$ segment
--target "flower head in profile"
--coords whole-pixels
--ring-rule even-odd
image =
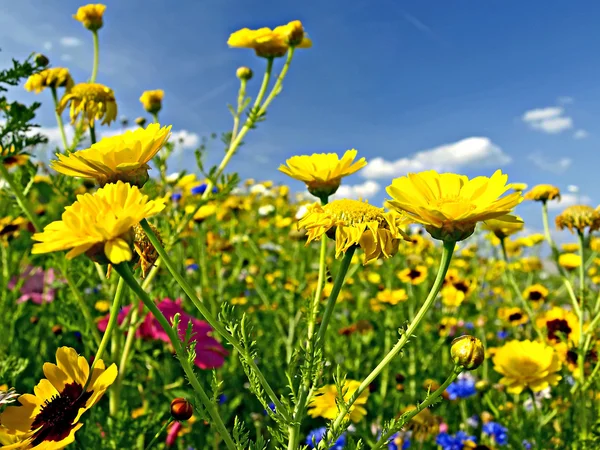
[[[28,91],[33,91],[37,94],[48,87],[53,88],[65,87],[68,91],[73,87],[74,83],[67,68],[55,67],[57,68],[48,68],[30,76],[23,87]]]
[[[76,202],[66,208],[61,220],[48,224],[42,232],[33,235],[33,239],[39,242],[33,245],[32,254],[38,254],[71,249],[66,256],[71,259],[83,253],[100,262],[108,262],[115,264],[131,260],[133,256],[131,245],[134,238],[132,228],[143,219],[160,212],[165,206],[161,200],[150,200],[136,187],[119,181],[115,184],[109,184],[92,194],[78,195]]]
[[[144,91],[139,100],[142,104],[145,110],[151,114],[155,114],[159,112],[162,108],[162,103],[164,95],[164,90],[150,90],[148,91]]]
[[[580,255],[573,253],[564,253],[559,256],[558,261],[559,265],[564,268],[568,270],[573,270],[577,268],[581,265],[582,261]]]
[[[555,186],[547,184],[541,184],[535,186],[523,196],[525,200],[531,200],[545,202],[556,199],[560,200],[561,197],[559,188]]]
[[[484,222],[483,228],[492,232],[498,239],[503,239],[524,229],[524,223],[520,217],[516,216],[504,216],[499,219],[489,219]],[[515,220],[505,220],[509,217]]]
[[[91,31],[96,31],[103,27],[103,16],[107,5],[101,4],[90,4],[79,7],[75,15],[73,15],[73,18],[82,23],[84,27]]]
[[[321,417],[331,420],[335,419],[339,413],[337,401],[339,395],[336,384],[324,386],[318,389],[310,400],[308,408],[308,413],[312,418]],[[350,408],[348,414],[348,418],[355,423],[359,422],[367,413],[365,407],[369,394],[369,390],[365,389]],[[343,386],[341,396],[347,403],[360,385],[360,381],[350,380],[346,380]]]
[[[367,164],[364,157],[355,162],[357,151],[353,149],[345,152],[341,159],[335,153],[295,156],[287,160],[285,165],[280,165],[279,170],[292,178],[304,182],[307,186],[309,192],[316,197],[329,196],[335,193],[340,185],[341,179],[356,172]]]
[[[553,348],[543,343],[527,340],[521,341],[513,340],[498,349],[493,357],[494,369],[504,377],[499,382],[507,387],[507,392],[513,394],[519,394],[524,390],[528,388],[534,392],[538,392],[550,386],[555,386],[562,377],[558,373],[561,368],[561,362],[557,353]]]
[[[391,207],[403,213],[412,221],[423,224],[428,232],[436,239],[452,241],[464,240],[473,233],[478,222],[494,219],[509,222],[517,220],[512,216],[508,215],[517,204],[523,200],[519,191],[500,197],[512,187],[507,182],[508,177],[498,169],[490,178],[481,176],[471,179],[465,176],[449,173],[439,174],[434,170],[417,173],[410,173],[406,176],[394,179],[386,192],[393,198],[387,202]]]
[[[591,232],[600,229],[600,212],[587,205],[574,205],[569,207],[568,207],[560,214],[555,218],[556,225],[558,229],[562,230],[566,228],[572,232],[576,230],[580,233],[584,232],[586,228]]]
[[[101,125],[107,125],[117,119],[117,105],[113,90],[101,84],[95,83],[79,83],[74,86],[62,97],[57,108],[57,112],[61,114],[69,103],[70,105],[70,115],[72,123],[76,123],[75,122],[81,113],[89,122],[93,126],[96,120],[102,119]]]
[[[390,212],[386,213],[382,208],[378,208],[361,201],[345,199],[335,201],[323,206],[317,203],[307,206],[307,212],[298,223],[299,227],[307,229],[307,244],[326,235],[334,238],[336,243],[336,258],[353,246],[360,246],[365,252],[364,263],[381,258],[389,258],[397,252],[399,240],[409,238],[399,227],[399,221],[398,216]]]
[[[59,449],[65,447],[74,441],[76,432],[84,425],[78,422],[82,415],[97,403],[116,378],[117,370],[115,363],[107,368],[102,360],[98,360],[91,374],[87,360],[76,352],[73,348],[61,347],[56,352],[57,364],[45,363],[42,369],[46,378],[41,380],[34,389],[34,394],[22,394],[18,400],[21,406],[8,406],[0,416],[0,421],[4,427],[18,437],[19,442],[2,448],[19,449]],[[89,384],[85,387],[89,376],[91,376]]]
[[[149,162],[167,142],[171,134],[171,126],[162,127],[158,124],[149,124],[146,129],[140,128],[118,135],[104,138],[87,149],[71,153],[67,155],[56,153],[58,160],[51,161],[51,167],[64,175],[84,178],[95,179],[100,186],[121,180],[141,187],[148,179]]]
[[[301,21],[293,21],[285,25],[277,27],[272,30],[266,27],[255,30],[245,28],[237,31],[231,34],[227,42],[230,47],[239,48],[250,48],[255,50],[257,56],[268,58],[280,57],[284,55],[290,47],[303,48],[311,48],[312,42],[305,34]]]

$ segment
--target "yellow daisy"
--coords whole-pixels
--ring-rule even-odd
[[[335,419],[339,413],[337,402],[338,393],[336,385],[327,385],[318,389],[310,400],[308,408],[308,413],[312,418],[321,417],[331,420]],[[369,390],[365,389],[360,395],[351,407],[347,416],[352,422],[357,423],[367,414],[365,407],[369,394]],[[342,393],[343,398],[347,403],[360,385],[360,381],[350,380],[346,380],[343,386]]]
[[[545,202],[549,200],[558,199],[560,202],[560,191],[558,187],[552,185],[546,184],[542,184],[534,186],[530,191],[525,194],[524,199],[527,200],[531,200]]]
[[[364,263],[380,258],[388,258],[394,255],[397,251],[400,239],[408,239],[407,235],[398,227],[398,217],[392,213],[385,213],[383,209],[373,206],[361,201],[345,199],[337,200],[323,206],[317,203],[307,206],[307,213],[300,219],[298,226],[307,230],[307,244],[314,240],[319,239],[324,235],[334,237],[336,242],[336,258],[353,246],[358,245],[365,251]]]
[[[520,231],[524,229],[524,223],[518,215],[513,217],[517,220],[512,221],[508,221],[500,219],[489,219],[484,222],[483,228],[490,231],[494,233],[494,235],[500,239],[505,238]]]
[[[101,125],[112,123],[117,117],[117,105],[113,91],[109,88],[101,84],[95,83],[79,83],[72,87],[61,99],[57,108],[57,112],[61,114],[69,102],[70,104],[70,116],[73,124],[81,113],[93,127],[95,120],[102,120]]]
[[[0,161],[7,169],[24,165],[29,161],[29,156],[25,154],[20,154],[16,151],[14,146],[4,147],[0,146]]]
[[[591,232],[600,229],[600,213],[590,206],[584,205],[575,205],[566,208],[562,213],[557,216],[555,220],[557,228],[561,230],[565,228],[572,232],[574,229],[582,233],[583,233],[587,227],[589,232]]]
[[[74,84],[73,80],[67,68],[56,67],[43,70],[30,76],[23,87],[28,91],[34,91],[36,94],[39,93],[47,87],[55,88],[64,87],[68,90],[72,88]]]
[[[134,237],[132,228],[142,220],[161,211],[165,206],[161,200],[149,201],[147,196],[142,194],[137,187],[119,181],[115,184],[109,184],[92,194],[77,195],[77,201],[70,206],[66,207],[61,220],[52,222],[44,228],[43,232],[34,234],[33,239],[39,242],[33,245],[32,254],[38,254],[71,249],[66,256],[71,259],[83,253],[100,262],[109,262],[115,264],[131,260],[133,256],[131,246]]]
[[[407,268],[402,270],[397,273],[397,277],[404,283],[415,285],[419,285],[426,280],[428,274],[427,267],[422,265],[419,265],[413,268]]]
[[[95,31],[99,29],[103,26],[103,15],[107,6],[103,4],[88,4],[78,8],[77,13],[72,17],[82,23],[84,27],[92,31]]]
[[[494,369],[504,377],[499,382],[507,387],[507,392],[513,394],[519,394],[528,387],[534,392],[538,392],[550,386],[555,386],[562,377],[558,373],[562,365],[558,355],[553,348],[542,343],[528,340],[522,341],[513,340],[508,342],[502,347],[498,349],[493,357]]]
[[[546,330],[548,342],[552,344],[565,343],[571,343],[575,345],[579,343],[580,336],[579,329],[579,321],[576,315],[572,312],[556,306],[538,317],[536,321],[538,328]]]
[[[237,31],[231,34],[227,42],[230,47],[239,48],[251,48],[255,50],[257,56],[268,58],[280,57],[284,55],[290,47],[305,48],[311,48],[312,42],[305,34],[301,21],[292,21],[286,25],[280,26],[272,30],[266,27],[255,30],[245,28]]]
[[[58,159],[51,162],[51,167],[60,173],[69,176],[94,179],[102,186],[108,183],[113,183],[119,180],[141,186],[148,180],[149,162],[167,142],[170,136],[171,126],[161,128],[160,124],[149,124],[146,129],[140,128],[120,135],[104,138],[87,149],[65,155],[58,153],[56,155]]]
[[[449,173],[438,174],[435,170],[409,174],[393,180],[386,192],[393,198],[387,202],[392,207],[408,216],[410,220],[423,224],[432,237],[442,240],[457,241],[465,239],[473,233],[477,222],[495,219],[510,222],[516,222],[515,217],[507,215],[522,199],[520,192],[514,192],[500,198],[511,186],[506,184],[508,177],[498,169],[490,178],[481,176],[470,180],[466,176]]]
[[[46,378],[41,380],[34,389],[34,394],[22,394],[18,400],[21,406],[9,406],[0,416],[0,421],[7,430],[14,433],[20,441],[1,448],[6,449],[28,449],[47,450],[62,449],[74,441],[76,432],[84,425],[78,422],[82,415],[99,401],[107,389],[117,377],[117,368],[114,363],[106,369],[103,360],[98,360],[91,375],[90,383],[84,391],[90,370],[87,360],[70,347],[60,347],[56,353],[57,364],[45,363],[43,369]]]
[[[559,265],[568,270],[573,270],[581,265],[582,261],[580,255],[573,253],[564,253],[559,256],[558,261]]]
[[[543,286],[544,285],[539,284],[535,284],[528,287],[523,291],[522,295],[525,300],[533,302],[535,304],[543,301],[548,297],[549,293],[548,289]]]
[[[356,149],[352,149],[345,152],[341,159],[335,153],[295,156],[287,160],[285,165],[280,165],[279,170],[292,178],[303,182],[307,185],[308,191],[316,197],[327,196],[334,194],[340,185],[342,178],[356,172],[367,164],[364,157],[354,163],[357,153]]]
[[[155,114],[159,112],[162,107],[162,103],[164,95],[164,90],[151,90],[149,91],[144,91],[139,100],[142,104],[145,110],[151,114]]]

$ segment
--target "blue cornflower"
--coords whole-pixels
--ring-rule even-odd
[[[507,429],[498,423],[493,421],[487,423],[483,425],[482,429],[483,433],[488,435],[493,438],[495,442],[499,445],[506,445],[508,442],[508,436]]]
[[[504,330],[501,330],[497,332],[497,335],[498,339],[505,340],[508,335],[508,331]]]
[[[467,374],[459,376],[459,378],[447,387],[446,391],[449,395],[449,400],[463,399],[474,395],[478,392],[475,387],[475,381],[473,377]]]
[[[474,329],[475,326],[473,322],[466,322],[464,325],[465,328],[471,330],[469,329]]]
[[[196,263],[191,263],[186,266],[186,270],[189,271],[197,271],[199,269],[199,265]]]
[[[404,450],[410,448],[410,439],[409,435],[405,432],[399,432],[394,434],[391,438],[391,440],[388,445],[388,450]]]
[[[306,443],[310,449],[314,449],[324,437],[326,433],[326,427],[322,427],[316,429],[309,432],[307,436]],[[345,433],[342,434],[331,448],[331,450],[343,450],[346,443]]]
[[[195,195],[203,194],[206,191],[207,185],[206,183],[203,183],[192,188],[191,191],[192,194]],[[217,187],[216,186],[212,188],[212,193],[217,193],[218,191]]]
[[[272,402],[271,401],[268,405],[268,407],[272,412],[276,412],[276,408],[274,403]],[[268,412],[265,408],[263,411],[266,416],[268,413]]]
[[[437,436],[436,441],[437,445],[441,446],[443,450],[463,450],[464,444],[469,441],[476,443],[476,439],[475,436],[468,436],[464,431],[459,431],[453,436],[446,433],[441,433]]]
[[[220,405],[224,404],[227,400],[227,396],[224,394],[222,394],[220,395],[218,400]]]
[[[522,444],[525,450],[531,450],[532,446],[532,445],[529,441],[525,440],[523,440]]]
[[[171,195],[171,197],[172,201],[176,202],[180,200],[182,198],[182,194],[180,192],[176,192]]]

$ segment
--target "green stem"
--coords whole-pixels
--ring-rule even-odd
[[[264,76],[256,98],[252,106],[252,110],[256,110],[260,106],[265,94],[269,84],[272,71],[274,58],[267,58],[267,64]]]
[[[92,145],[96,143],[97,142],[95,130],[95,125],[92,123],[90,123],[89,127],[91,143]]]
[[[381,372],[400,352],[409,340],[428,311],[433,304],[441,288],[451,261],[456,242],[452,241],[444,241],[442,254],[439,269],[431,289],[425,301],[397,343],[381,361],[362,382],[358,388],[353,394],[348,403],[340,406],[340,412],[331,427],[332,432],[337,432],[345,418],[349,409],[364,391],[377,377]]]
[[[166,318],[138,283],[127,263],[121,263],[114,267],[131,289],[150,311],[169,337],[172,345],[175,350],[179,361],[191,385],[200,398],[206,410],[211,417],[216,430],[221,436],[229,450],[236,450],[236,446],[224,424],[218,411],[215,404],[211,400],[200,384],[192,366],[184,349],[181,341],[178,335]]]
[[[376,450],[385,447],[395,432],[403,428],[405,424],[426,408],[433,404],[444,392],[449,385],[456,380],[458,376],[462,371],[462,369],[456,366],[452,373],[439,388],[430,395],[413,410],[406,414],[397,425],[392,429],[383,434],[377,442],[372,448],[372,450]]]
[[[167,429],[170,424],[174,422],[174,418],[170,418],[161,428],[155,435],[152,440],[145,448],[145,450],[150,450],[156,442],[162,433]]]
[[[233,127],[230,142],[234,140],[238,132],[240,120],[240,117],[243,111],[243,107],[246,94],[247,79],[240,79],[240,88],[238,92],[238,97],[236,113],[233,118]]]
[[[99,39],[97,30],[92,31],[93,37],[93,45],[94,51],[92,72],[90,80],[91,84],[96,82],[99,62]]]
[[[584,366],[586,354],[586,339],[584,339],[583,325],[585,306],[585,279],[584,256],[584,247],[585,245],[583,231],[578,230],[579,251],[581,260],[579,268],[580,299],[579,300],[580,313],[579,322],[579,348],[578,357],[579,379],[579,383],[583,384],[585,380],[585,375]]]
[[[299,443],[299,430],[311,389],[311,385],[313,381],[314,357],[317,351],[324,347],[324,340],[327,329],[340,292],[357,246],[352,246],[346,252],[343,258],[333,286],[325,307],[324,313],[319,328],[313,350],[312,346],[307,347],[306,357],[308,366],[307,371],[308,375],[304,377],[303,381],[293,415],[293,422],[288,426],[289,433],[288,450],[297,450]],[[322,290],[316,292],[319,300]],[[321,241],[326,241],[327,237],[323,236]]]
[[[51,86],[51,91],[54,103],[55,109],[55,113],[58,126],[60,132],[63,145],[65,151],[68,151],[68,145],[63,122],[61,114],[57,111],[59,103],[58,100],[56,87]]]
[[[290,66],[291,62],[293,58],[295,48],[291,46],[288,51],[286,60],[278,77],[269,95],[261,107],[258,113],[259,116],[263,115],[266,111],[268,107],[273,100],[280,92],[282,87],[282,83],[285,77]]]
[[[159,122],[158,114],[156,113],[152,113],[153,120],[153,124],[154,123],[158,124]]]
[[[173,263],[157,238],[147,221],[143,219],[140,224],[144,230],[166,267],[205,319],[213,328],[217,332],[225,339],[242,355],[246,353],[240,342],[230,333],[226,329],[210,312],[207,308],[198,298],[194,290],[189,284],[177,271]],[[267,394],[276,407],[277,412],[287,419],[289,418],[287,411],[276,395],[253,359],[251,358],[246,361],[265,390]]]
[[[522,294],[516,282],[514,275],[510,266],[510,262],[508,258],[506,247],[505,238],[501,238],[500,240],[503,258],[506,264],[506,271],[505,273],[509,282],[515,293],[516,298],[518,299],[521,305],[528,315],[530,324],[540,340],[542,341],[544,340],[544,336],[537,325],[534,318],[535,317],[533,311],[527,302],[527,300],[523,298]]]
[[[43,228],[40,221],[38,216],[34,212],[25,196],[24,197],[23,191],[20,186],[15,183],[4,164],[0,163],[0,175],[4,178],[11,189],[16,198],[18,204],[27,217],[33,225],[36,231],[40,232]]]

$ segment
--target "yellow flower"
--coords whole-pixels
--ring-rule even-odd
[[[22,217],[18,217],[14,218],[10,216],[0,218],[0,242],[6,246],[9,241],[14,238],[18,237],[21,231],[27,229],[29,223],[26,219]]]
[[[280,26],[272,30],[269,28],[261,28],[257,30],[253,30],[246,28],[237,31],[231,34],[227,42],[230,47],[239,48],[253,48],[258,56],[268,58],[280,57],[284,55],[290,47],[305,48],[310,48],[313,42],[305,36],[301,21],[292,21],[286,25]]]
[[[18,154],[14,146],[6,147],[2,147],[0,144],[0,161],[7,169],[24,165],[29,161],[29,156],[25,154]]]
[[[383,310],[385,304],[395,305],[408,299],[408,295],[404,289],[398,289],[394,290],[386,289],[385,290],[379,291],[375,299],[371,299],[370,304],[372,310],[376,312]]]
[[[561,266],[568,270],[573,270],[581,265],[581,258],[578,254],[572,253],[565,253],[560,255],[558,261],[560,266]]]
[[[149,91],[144,91],[139,100],[143,106],[146,111],[152,114],[156,114],[161,110],[162,106],[162,102],[164,95],[164,90],[151,90]]]
[[[548,289],[543,286],[544,285],[539,284],[535,284],[530,286],[523,291],[522,295],[525,300],[530,301],[536,303],[542,302],[548,297],[549,293]]]
[[[515,217],[506,215],[522,200],[521,193],[515,192],[500,198],[510,187],[507,183],[507,176],[499,170],[490,177],[479,177],[469,180],[466,176],[449,173],[438,174],[435,170],[418,173],[411,173],[406,176],[394,179],[386,191],[393,199],[388,201],[390,206],[405,214],[415,222],[423,224],[428,232],[436,239],[456,241],[465,239],[473,233],[477,222],[493,219],[515,222]]]
[[[536,233],[537,234],[532,234],[528,236],[518,238],[515,241],[518,245],[526,247],[532,247],[544,241],[546,237],[542,234]]]
[[[442,304],[447,307],[451,308],[455,308],[461,305],[465,298],[465,293],[457,289],[452,285],[447,285],[441,289],[440,293],[442,297]]]
[[[522,230],[524,227],[524,223],[521,218],[517,216],[513,216],[516,220],[512,221],[508,221],[496,219],[489,219],[484,222],[483,228],[490,231],[494,233],[494,235],[500,239],[503,239]]]
[[[542,343],[528,340],[522,341],[513,340],[508,342],[502,347],[498,349],[493,357],[494,369],[504,377],[499,382],[507,387],[507,392],[513,394],[520,394],[524,389],[529,388],[534,392],[538,392],[550,386],[555,386],[562,377],[556,373],[561,369],[561,363],[558,355],[553,348]]]
[[[567,227],[572,233],[574,229],[582,233],[587,227],[589,232],[591,232],[600,229],[600,212],[589,206],[585,205],[575,205],[566,208],[563,212],[556,217],[555,221],[557,228],[561,230]]]
[[[438,331],[440,336],[446,336],[454,334],[456,327],[458,324],[458,320],[454,317],[445,317],[440,320],[438,327]]]
[[[114,381],[117,375],[117,369],[115,363],[106,369],[103,360],[98,360],[91,375],[91,381],[84,391],[90,370],[87,360],[70,347],[60,347],[56,353],[57,364],[45,363],[42,369],[46,378],[41,380],[34,389],[34,394],[23,394],[18,399],[22,406],[9,406],[0,416],[0,423],[9,430],[19,434],[20,442],[3,448],[10,449],[30,449],[47,450],[62,449],[74,441],[76,431],[82,427],[84,423],[78,423],[81,416],[99,401],[107,389]]]
[[[105,138],[94,144],[88,149],[82,150],[66,155],[57,153],[58,160],[51,161],[51,167],[62,174],[70,176],[95,179],[102,186],[108,183],[113,183],[119,180],[141,186],[148,180],[149,162],[166,143],[170,136],[171,126],[161,128],[159,124],[151,124],[145,129],[140,128],[120,135]]]
[[[516,191],[521,192],[527,189],[528,185],[525,183],[512,183],[511,186],[512,189]]]
[[[32,75],[28,78],[24,86],[27,91],[34,91],[36,94],[39,93],[47,87],[55,88],[64,87],[69,91],[73,86],[74,84],[68,69],[58,67],[56,68],[51,68],[43,70],[42,71]]]
[[[310,400],[308,408],[308,413],[312,418],[321,417],[331,420],[335,419],[339,413],[337,402],[338,393],[336,385],[327,385],[318,389]],[[357,423],[368,413],[364,407],[367,401],[369,394],[369,390],[365,389],[350,408],[347,416],[352,422]],[[350,380],[346,380],[343,386],[342,395],[344,401],[348,402],[360,385],[360,381]]]
[[[105,300],[100,300],[96,302],[95,301],[94,307],[98,312],[103,313],[107,312],[110,310],[111,304],[109,301]]]
[[[77,13],[72,17],[83,24],[88,30],[95,31],[99,29],[103,26],[103,15],[107,5],[99,4],[87,4],[89,5],[82,6],[78,8]]]
[[[549,200],[557,199],[560,200],[560,190],[556,187],[552,185],[546,184],[541,184],[535,186],[529,191],[525,194],[524,199],[527,200],[531,200],[545,202]]]
[[[67,254],[68,260],[84,253],[105,263],[104,255],[110,263],[116,264],[133,259],[131,245],[133,238],[132,227],[144,219],[161,211],[165,206],[161,200],[149,201],[147,196],[142,194],[137,187],[119,181],[115,184],[109,184],[92,194],[79,195],[76,202],[65,208],[61,221],[55,221],[46,226],[43,232],[34,234],[33,239],[40,242],[33,245],[32,254],[38,254],[71,249]]]
[[[78,83],[70,91],[66,93],[60,101],[56,111],[61,114],[70,101],[70,112],[71,122],[75,123],[81,112],[93,127],[95,120],[103,119],[101,125],[108,124],[117,119],[117,106],[114,93],[111,89],[101,84],[95,83]]]
[[[367,164],[364,157],[354,163],[357,153],[356,149],[351,150],[347,150],[341,159],[335,153],[295,156],[287,160],[285,165],[280,165],[279,170],[292,178],[303,182],[307,185],[308,191],[316,197],[327,196],[334,194],[340,186],[341,179],[356,172]]]
[[[414,285],[418,285],[425,281],[428,274],[426,266],[420,265],[413,268],[404,269],[398,272],[397,276],[401,282]]]
[[[193,220],[198,223],[201,223],[209,217],[215,215],[217,211],[217,206],[213,203],[209,203],[202,206],[198,209],[193,217]],[[195,211],[195,207],[191,207],[190,209]]]
[[[528,316],[524,312],[524,311],[517,307],[509,307],[507,308],[500,308],[498,311],[498,318],[509,323],[510,324],[515,326],[524,324],[528,322]]]
[[[364,263],[380,258],[389,258],[397,252],[399,240],[408,236],[398,228],[397,217],[392,213],[385,213],[382,208],[378,208],[361,201],[344,199],[335,201],[323,206],[317,203],[308,206],[307,212],[298,223],[299,227],[307,230],[307,244],[314,240],[322,238],[326,234],[336,239],[336,258],[353,246],[358,245],[365,251]]]
[[[561,307],[553,307],[553,308],[539,316],[536,321],[538,328],[547,330],[547,338],[549,342],[554,344],[563,343],[572,343],[576,345],[579,343],[580,334],[579,331],[579,321],[576,315],[572,312],[566,310]]]

